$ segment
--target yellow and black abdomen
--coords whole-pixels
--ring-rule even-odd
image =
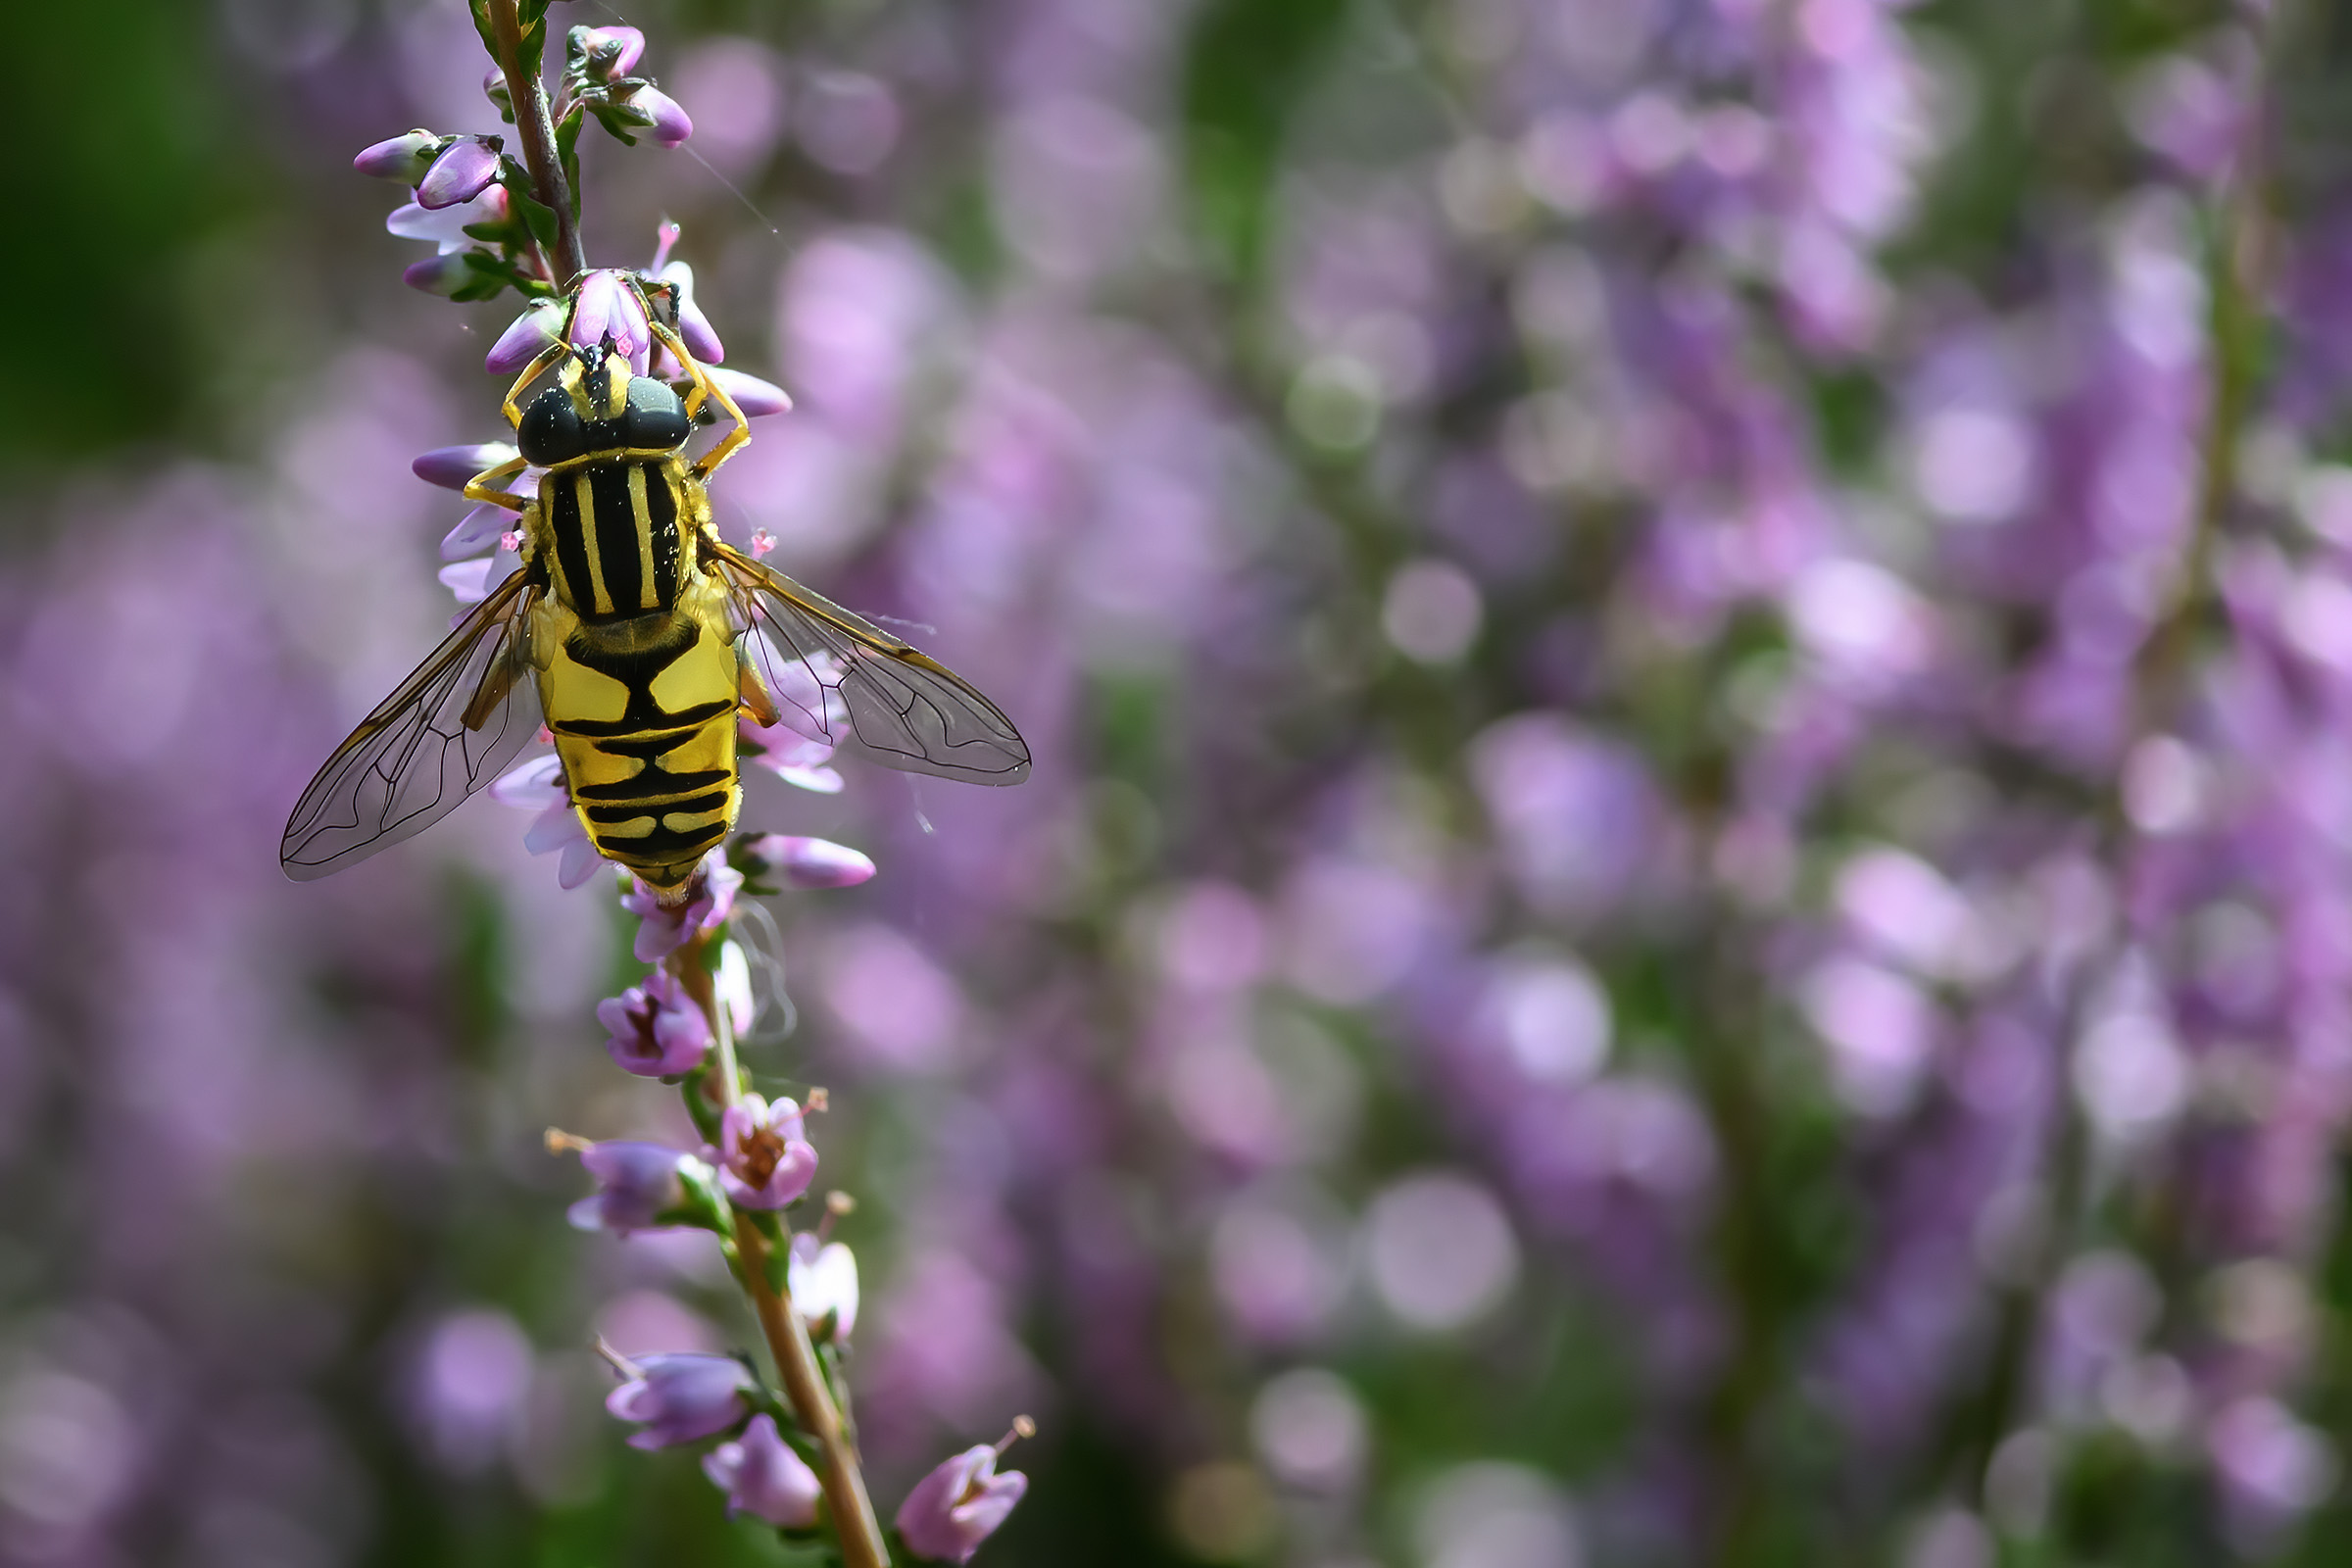
[[[549,619],[573,622],[539,673],[544,709],[564,768],[574,808],[598,851],[659,890],[677,889],[731,829],[739,807],[736,711],[740,686],[736,654],[724,622],[674,610],[599,626],[559,612]]]

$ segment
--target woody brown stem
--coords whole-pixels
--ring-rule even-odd
[[[557,147],[548,95],[538,74],[524,71],[522,36],[515,0],[486,0],[496,41],[496,62],[506,78],[525,164],[532,176],[536,199],[553,210],[557,227],[556,283],[560,291],[568,292],[587,268],[584,248],[574,220],[568,190]]]
[[[785,1290],[770,1282],[770,1244],[749,1215],[738,1209],[733,1226],[741,1275],[797,1421],[816,1441],[823,1461],[820,1478],[848,1568],[889,1568],[890,1556],[862,1478],[858,1454],[827,1385],[807,1329]],[[699,937],[678,950],[671,970],[708,1018],[716,1038],[716,1069],[702,1078],[721,1111],[737,1102],[740,1087],[731,1017],[715,997],[711,974],[704,958],[710,940]]]

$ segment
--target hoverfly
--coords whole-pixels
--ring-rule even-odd
[[[469,481],[465,495],[519,513],[520,564],[333,753],[297,802],[281,841],[281,867],[296,881],[324,877],[425,829],[505,770],[544,725],[552,735],[572,804],[596,849],[666,899],[684,897],[699,864],[732,830],[740,805],[737,714],[855,748],[896,769],[1002,786],[1026,778],[1031,756],[1009,718],[969,684],[910,645],[726,545],[713,527],[707,486],[713,472],[749,439],[749,421],[652,304],[662,291],[631,282],[655,335],[691,383],[684,395],[605,347],[554,342],[521,372],[502,405],[520,454]],[[699,414],[714,403],[733,426],[698,460],[683,455]],[[542,470],[535,497],[504,488],[529,466]],[[521,406],[523,393],[552,368],[558,379]]]

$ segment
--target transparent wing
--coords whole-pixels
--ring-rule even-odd
[[[837,745],[851,743],[878,761],[901,770],[994,786],[1017,784],[1027,777],[1032,758],[1012,722],[981,693],[924,654],[862,618],[722,544],[705,539],[705,556],[730,589],[745,653],[791,728],[808,737]]]
[[[528,611],[536,590],[517,574],[477,605],[437,650],[340,745],[301,796],[281,840],[281,866],[290,878],[303,882],[326,876],[427,828],[502,772],[541,726],[540,703],[527,647]]]

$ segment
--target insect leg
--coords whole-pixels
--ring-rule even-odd
[[[503,404],[503,411],[511,425],[518,430],[521,415],[517,400],[531,383],[573,349],[567,341],[560,339],[542,350],[524,368],[512,386]]]
[[[477,474],[464,486],[463,493],[466,499],[479,503],[486,503],[521,513],[527,509],[529,500],[505,489],[492,481],[502,481],[521,472],[527,466],[527,460],[518,456]]]
[[[706,480],[750,438],[749,420],[725,390],[699,365],[676,332],[662,321],[639,285],[639,293],[646,306],[649,323],[658,341],[675,358],[694,382],[694,390],[684,403],[690,416],[699,412],[705,400],[713,398],[735,423],[720,441],[689,467],[696,480]]]

